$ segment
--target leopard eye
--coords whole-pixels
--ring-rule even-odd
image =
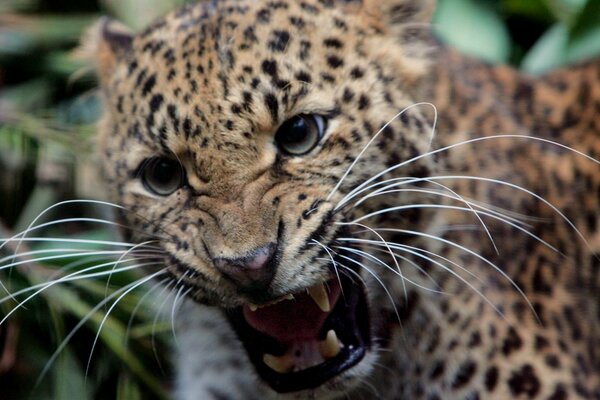
[[[142,182],[147,189],[155,194],[162,196],[168,196],[184,185],[184,167],[176,160],[165,157],[155,157],[145,161],[141,168],[140,174]]]
[[[306,154],[314,148],[319,142],[323,136],[326,128],[326,122],[325,118],[319,115],[312,115],[302,114],[293,117],[284,122],[278,129],[275,135],[275,140],[279,148],[286,154],[297,156]]]

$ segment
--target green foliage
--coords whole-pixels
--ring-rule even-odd
[[[434,23],[438,33],[443,40],[467,53],[494,63],[511,63],[529,73],[539,74],[561,66],[600,55],[600,2],[596,0],[440,0]]]
[[[37,256],[38,260],[8,269],[1,267],[13,261],[11,256],[17,249],[14,242],[3,244],[3,240],[27,228],[41,211],[62,200],[80,197],[96,197],[102,194],[88,189],[97,187],[96,176],[87,174],[93,154],[93,126],[101,111],[93,78],[79,74],[82,66],[70,55],[84,29],[101,15],[111,11],[140,27],[157,16],[157,6],[144,14],[137,12],[144,4],[132,0],[107,2],[105,7],[98,9],[95,1],[70,2],[31,0],[0,0],[0,246],[0,280],[19,302],[25,300],[33,291],[17,295],[21,291],[102,263],[114,262],[93,272],[109,271],[116,266],[114,256],[92,257],[82,254],[73,257],[61,249],[86,251],[103,250],[106,246],[73,243],[23,242],[17,252],[32,251],[47,252]],[[142,399],[165,399],[169,378],[169,364],[164,355],[165,343],[171,339],[171,325],[155,317],[161,304],[144,297],[144,290],[131,292],[112,307],[119,294],[117,290],[141,278],[139,273],[129,271],[111,275],[110,281],[104,276],[58,284],[41,291],[0,325],[0,383],[2,400],[32,398],[43,400]],[[115,240],[115,230],[89,223],[74,222],[55,225],[28,235],[101,242]],[[102,207],[72,204],[52,210],[36,223],[77,216],[105,218],[107,213]],[[0,319],[15,309],[18,303],[7,296],[1,287]],[[163,0],[161,12],[175,6]],[[98,307],[104,299],[113,299]],[[97,342],[91,355],[96,334]]]

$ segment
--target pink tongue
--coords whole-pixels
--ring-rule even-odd
[[[281,342],[286,342],[316,340],[317,336],[323,325],[329,313],[321,311],[312,298],[306,293],[294,294],[294,300],[286,300],[270,306],[259,308],[255,311],[251,311],[248,306],[244,306],[243,310],[244,316],[248,324],[257,330],[276,339]],[[340,289],[337,283],[330,282],[328,294],[332,309],[339,296]]]

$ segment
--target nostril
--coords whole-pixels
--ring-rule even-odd
[[[261,247],[253,251],[246,256],[242,258],[241,266],[250,269],[260,269],[266,266],[271,259],[274,253],[275,247],[274,242],[269,244]]]
[[[275,253],[276,247],[276,243],[271,243],[253,250],[240,257],[226,258],[228,257],[220,257],[213,259],[213,263],[218,270],[237,283],[243,286],[266,286],[272,279],[275,272],[275,268],[272,261]]]

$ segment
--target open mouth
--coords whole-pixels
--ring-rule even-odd
[[[368,311],[363,287],[346,276],[339,277],[313,286],[302,292],[285,296],[267,305],[258,306],[247,305],[229,311],[228,316],[230,321],[246,350],[260,377],[276,391],[282,393],[313,389],[319,386],[355,365],[362,359],[370,345],[370,335]]]

